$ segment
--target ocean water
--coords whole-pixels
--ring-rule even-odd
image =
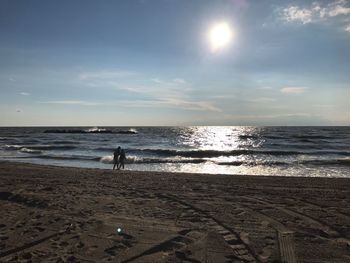
[[[341,177],[350,177],[350,127],[259,127],[225,126],[220,127],[204,126],[190,127],[68,127],[0,128],[0,160],[5,160],[64,166],[112,169],[113,149],[119,146],[125,149],[127,157],[126,170],[132,170],[205,173],[218,174],[232,174],[296,176]]]

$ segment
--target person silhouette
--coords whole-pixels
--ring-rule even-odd
[[[119,145],[118,148],[114,150],[113,156],[114,155],[113,159],[114,163],[113,170],[115,170],[116,165],[118,169],[119,163],[119,157],[121,152],[121,148]]]
[[[126,158],[125,150],[123,149],[121,149],[119,159],[119,163],[117,167],[118,167],[118,171],[120,168],[124,169],[124,166]]]

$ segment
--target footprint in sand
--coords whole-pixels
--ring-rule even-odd
[[[110,255],[111,256],[116,256],[118,253],[118,251],[126,247],[122,244],[118,244],[116,245],[115,245],[111,247],[104,250],[104,252]]]
[[[64,247],[68,246],[69,244],[69,243],[65,241],[61,241],[63,242],[59,243],[59,246]]]
[[[79,241],[75,246],[78,248],[82,248],[86,245],[81,241]]]
[[[3,241],[9,239],[9,237],[5,235],[0,235],[0,240]]]
[[[32,257],[32,253],[30,252],[26,252],[28,253],[24,253],[22,256],[23,259],[30,260]]]
[[[46,229],[38,226],[34,228],[36,229],[36,230],[40,232],[46,231],[44,230]]]
[[[59,248],[59,246],[56,242],[52,242],[50,246],[55,249]]]

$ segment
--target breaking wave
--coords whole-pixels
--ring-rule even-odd
[[[127,149],[127,152],[134,153],[138,153],[154,155],[161,156],[176,156],[198,158],[208,158],[224,156],[228,157],[228,156],[251,155],[271,155],[275,156],[296,155],[325,155],[334,154],[348,156],[350,155],[350,151],[293,151],[271,150],[261,150],[241,149],[224,151],[214,150],[181,150],[159,149]],[[114,149],[108,149],[112,151]],[[103,149],[106,150],[106,148]]]
[[[5,145],[5,149],[8,150],[18,150],[22,151],[22,149],[27,149],[23,151],[25,151],[30,152],[28,151],[41,150],[72,150],[77,148],[76,146],[70,145]]]
[[[54,133],[73,134],[118,134],[136,134],[138,133],[136,129],[120,130],[112,130],[103,128],[93,127],[95,128],[85,129],[55,129],[45,130],[44,133]]]

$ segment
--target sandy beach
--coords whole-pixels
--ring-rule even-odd
[[[350,261],[350,179],[240,176],[185,174],[153,172],[138,172],[72,168],[0,162],[0,262],[337,262],[342,263]]]

